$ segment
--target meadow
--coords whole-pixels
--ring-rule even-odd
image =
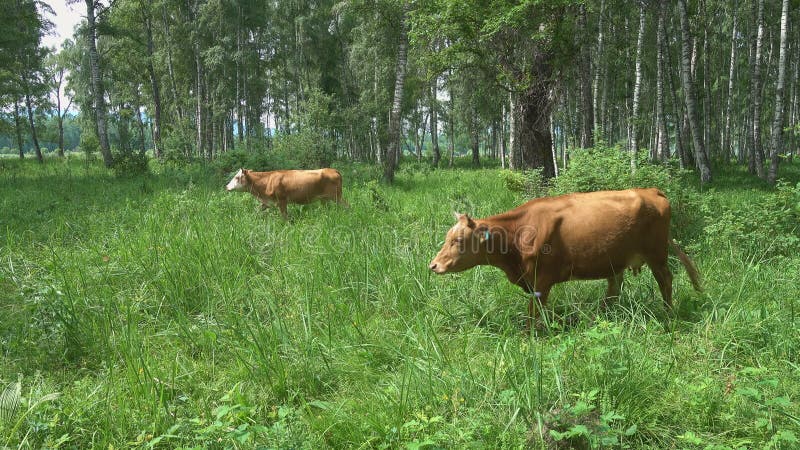
[[[432,169],[408,162],[391,187],[377,182],[378,167],[339,163],[350,209],[318,204],[289,207],[290,221],[283,221],[276,210],[261,211],[250,195],[223,191],[231,173],[212,165],[169,166],[151,162],[150,174],[119,178],[96,162],[72,159],[35,162],[0,159],[0,443],[0,448],[637,448],[798,448],[800,441],[800,336],[796,315],[800,275],[800,163],[786,163],[781,169],[786,183],[771,189],[738,168],[719,167],[714,185],[701,187],[693,174],[653,171],[676,203],[673,230],[704,276],[704,293],[694,292],[682,267],[672,255],[676,309],[665,312],[655,281],[646,267],[639,276],[627,275],[621,298],[604,311],[599,306],[605,281],[570,282],[554,288],[540,328],[528,336],[523,329],[527,297],[496,268],[481,267],[456,275],[436,276],[426,268],[452,223],[454,209],[480,217],[506,210],[539,193],[527,178],[496,169]],[[601,184],[614,170],[599,166],[581,173],[568,171],[553,190]]]

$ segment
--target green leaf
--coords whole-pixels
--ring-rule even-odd
[[[251,435],[251,432],[247,431],[246,432],[239,434],[236,438],[236,439],[239,443],[244,444],[247,442]]]
[[[704,441],[693,432],[692,431],[688,431],[683,434],[678,436],[678,438],[687,442],[691,444],[697,445],[701,445]]]
[[[418,450],[431,446],[435,445],[435,442],[429,439],[427,439],[421,442],[416,441],[412,442],[406,444],[406,449],[409,450]]]
[[[790,443],[796,443],[800,442],[795,434],[791,431],[786,430],[782,430],[775,434],[775,440]]]
[[[331,408],[331,403],[326,401],[314,400],[315,401],[308,402],[307,405],[310,406],[323,410],[330,410]]]
[[[743,388],[737,388],[736,391],[737,394],[745,397],[749,397],[760,402],[761,398],[761,392],[755,388],[751,387],[745,387]]]
[[[782,397],[778,397],[768,400],[764,403],[768,406],[778,406],[788,408],[792,406],[792,404],[789,398],[784,396],[780,396]]]
[[[589,429],[585,425],[581,424],[578,424],[573,426],[568,430],[567,435],[571,437],[578,436],[589,436],[591,433]]]

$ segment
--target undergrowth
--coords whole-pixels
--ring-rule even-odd
[[[677,260],[671,262],[675,276],[675,312],[664,311],[655,281],[648,272],[627,277],[621,298],[603,311],[598,306],[605,282],[571,282],[555,287],[545,311],[547,327],[528,337],[522,331],[526,297],[497,270],[487,267],[438,278],[426,268],[451,224],[453,209],[480,217],[506,210],[531,197],[499,170],[403,170],[393,187],[376,182],[381,170],[369,166],[335,163],[343,175],[349,209],[317,204],[289,207],[290,221],[284,222],[276,211],[261,212],[251,196],[222,190],[229,174],[217,166],[152,164],[148,174],[121,179],[95,162],[49,160],[43,165],[5,161],[0,170],[0,419],[0,447],[19,448],[482,448],[796,448],[800,430],[800,338],[795,316],[800,260],[795,250],[798,166],[781,167],[790,180],[774,190],[758,186],[737,188],[740,171],[723,172],[712,189],[700,188],[692,176],[667,167],[640,165],[638,178],[625,178],[607,165],[580,166],[582,156],[572,155],[572,167],[550,187],[550,193],[644,184],[657,185],[669,193],[677,212],[673,225],[705,277],[705,294],[695,294]]]

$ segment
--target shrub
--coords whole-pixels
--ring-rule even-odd
[[[148,157],[143,153],[133,152],[130,151],[126,152],[114,152],[113,157],[113,163],[112,170],[116,176],[121,177],[137,176],[148,172]]]
[[[535,169],[530,171],[516,172],[509,170],[502,170],[501,176],[507,189],[513,192],[517,192],[521,193],[527,198],[534,198],[546,195],[547,191],[547,186],[542,175],[542,169]]]
[[[182,134],[179,130],[165,135],[162,141],[163,150],[162,155],[162,161],[167,164],[184,165],[188,163],[189,159],[186,155],[186,149],[191,147],[190,143],[183,133]]]
[[[654,164],[650,162],[646,151],[642,151],[637,154],[637,169],[632,173],[630,165],[630,155],[618,147],[608,147],[600,145],[591,149],[574,150],[570,152],[570,165],[554,181],[551,193],[558,194],[573,192],[588,192],[602,190],[613,190],[633,188],[656,187],[668,193],[680,189],[679,179],[686,173],[667,164]]]
[[[688,175],[689,171],[676,168],[674,163],[650,163],[647,151],[640,151],[637,156],[637,169],[632,173],[630,165],[630,155],[617,146],[609,147],[601,144],[591,149],[571,150],[569,166],[561,172],[559,177],[552,180],[552,186],[549,190],[549,195],[557,195],[574,192],[589,192],[603,190],[612,190],[655,187],[663,191],[670,200],[672,208],[672,227],[675,237],[680,240],[697,236],[703,232],[703,217],[700,211],[701,197],[697,191],[686,187],[686,183],[680,181]]]
[[[704,228],[707,236],[713,246],[721,245],[727,247],[731,244],[744,252],[761,258],[776,254],[783,255],[795,254],[800,244],[800,182],[795,185],[779,181],[774,192],[758,197],[760,201],[755,201],[744,199],[732,206],[726,205],[716,208],[706,206],[705,211],[709,225]]]
[[[82,132],[80,138],[80,148],[86,156],[87,161],[92,159],[92,155],[100,151],[99,141],[95,133],[91,132]]]
[[[276,135],[273,141],[273,148],[271,153],[275,156],[277,160],[289,163],[296,168],[301,168],[312,169],[329,166],[335,157],[332,141],[324,133],[311,130],[304,130],[291,134],[280,134]]]

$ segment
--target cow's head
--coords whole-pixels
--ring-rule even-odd
[[[240,169],[225,187],[227,191],[244,191],[248,187],[250,182],[247,176],[250,170],[244,169]]]
[[[489,237],[488,227],[477,224],[469,215],[455,213],[457,222],[447,233],[443,246],[429,266],[431,270],[438,274],[464,271],[482,263],[486,263],[487,253],[486,241]]]

